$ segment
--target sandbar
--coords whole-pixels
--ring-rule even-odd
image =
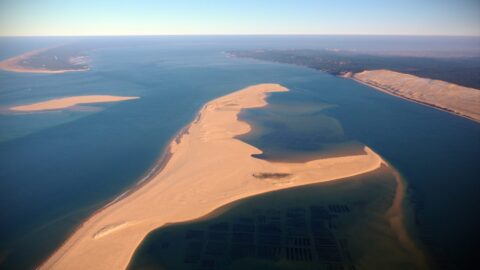
[[[10,111],[21,112],[30,112],[52,110],[60,110],[70,108],[82,104],[102,103],[109,102],[116,102],[135,99],[137,99],[140,97],[126,96],[121,96],[99,95],[90,95],[86,96],[75,96],[53,99],[36,103],[16,106],[9,108]]]
[[[175,139],[171,142],[167,150],[170,154],[168,160],[162,169],[127,195],[109,204],[94,214],[87,220],[41,265],[39,269],[125,269],[135,251],[149,232],[169,223],[190,221],[204,216],[223,206],[240,199],[267,192],[304,185],[340,179],[373,171],[386,164],[381,157],[368,147],[364,147],[364,153],[353,155],[312,160],[302,163],[272,162],[251,157],[255,154],[261,154],[260,150],[236,138],[239,134],[244,134],[250,131],[250,125],[240,120],[237,116],[242,109],[266,106],[266,95],[271,92],[284,92],[289,90],[278,84],[260,84],[245,88],[209,102],[201,109],[196,119]]]
[[[408,251],[410,256],[414,259],[419,269],[429,269],[429,263],[427,258],[414,240],[410,235],[405,224],[407,223],[404,208],[405,199],[407,190],[407,183],[396,169],[390,166],[389,168],[395,178],[396,186],[393,202],[386,214],[388,220],[391,228],[394,232],[399,242],[404,249]],[[390,164],[384,161],[387,166]]]
[[[351,74],[346,74],[345,76],[367,85],[383,92],[412,101],[426,105],[464,117],[480,123],[480,90],[472,88],[465,87],[444,81],[418,77],[413,75],[387,70],[368,70],[359,73]]]

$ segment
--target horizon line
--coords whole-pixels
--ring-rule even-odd
[[[480,38],[480,35],[466,35],[444,34],[99,34],[77,35],[1,35],[0,33],[0,38],[5,38],[10,37],[14,38],[29,37],[162,37],[166,37],[199,36],[212,37],[219,36],[217,37],[225,36],[223,37],[234,36],[366,36],[364,37],[373,36],[371,37],[380,36],[403,37],[463,37]]]

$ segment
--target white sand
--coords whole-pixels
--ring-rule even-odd
[[[475,121],[480,122],[480,90],[461,86],[443,81],[418,77],[408,74],[401,73],[388,70],[371,70],[353,74],[352,78],[387,93],[447,111],[470,119]]]
[[[138,97],[112,96],[108,95],[90,95],[88,96],[76,96],[53,99],[41,102],[25,105],[15,106],[10,108],[11,111],[24,112],[42,111],[49,110],[59,110],[69,108],[81,104],[103,103],[108,102],[116,102],[134,99],[140,98]]]
[[[214,100],[205,105],[197,118],[180,138],[171,142],[170,147],[171,156],[163,169],[149,181],[128,195],[102,209],[92,216],[42,265],[40,269],[125,269],[135,250],[149,232],[165,224],[191,220],[199,218],[228,203],[250,196],[271,191],[338,179],[365,173],[379,168],[384,160],[366,146],[364,154],[315,160],[304,163],[275,163],[253,158],[251,154],[260,154],[260,150],[233,137],[249,132],[251,127],[246,123],[238,120],[238,114],[241,109],[265,106],[266,93],[288,91],[279,84],[262,84],[249,87]],[[291,175],[283,178],[256,178],[260,173],[287,173]]]

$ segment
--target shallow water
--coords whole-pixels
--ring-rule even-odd
[[[228,38],[221,40],[217,38],[171,38],[118,39],[114,42],[125,46],[113,48],[104,45],[110,41],[102,40],[102,49],[91,51],[92,71],[61,74],[25,74],[0,72],[0,108],[61,96],[99,94],[138,96],[142,99],[110,104],[95,105],[94,111],[71,111],[25,114],[0,113],[0,261],[2,269],[16,269],[31,268],[52,252],[79,223],[91,213],[135,184],[154,163],[175,133],[192,120],[200,107],[209,100],[249,85],[266,82],[278,82],[290,88],[292,92],[275,94],[270,97],[271,107],[245,112],[245,117],[259,127],[257,135],[245,140],[264,150],[263,158],[277,159],[289,154],[294,158],[317,154],[320,150],[326,155],[337,154],[338,147],[350,151],[351,145],[366,144],[395,165],[409,182],[417,211],[417,221],[424,237],[437,257],[445,254],[450,245],[456,249],[448,253],[447,261],[459,262],[473,253],[476,245],[479,214],[474,207],[479,204],[478,159],[480,148],[480,129],[478,124],[426,107],[386,95],[354,82],[300,67],[230,58],[223,54],[223,50],[262,47],[315,46],[308,40],[296,44],[294,39],[280,41],[261,38]],[[29,41],[15,40],[20,46],[3,47],[2,57],[8,57],[24,51],[50,45],[52,40]],[[99,42],[92,39],[83,42]]]
[[[221,209],[203,220],[175,225],[171,225],[151,233],[137,251],[128,269],[373,269],[410,269],[415,266],[396,241],[383,214],[390,207],[395,189],[395,181],[388,170],[382,169],[369,174],[325,183],[272,192],[236,202]],[[378,243],[368,245],[364,243]]]

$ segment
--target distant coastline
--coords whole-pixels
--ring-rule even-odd
[[[63,46],[44,48],[27,52],[20,55],[9,58],[0,62],[0,69],[11,72],[28,73],[36,73],[57,74],[69,72],[74,72],[87,71],[91,68],[87,64],[89,61],[88,57],[76,51],[64,50],[66,45]]]
[[[362,54],[356,54],[351,52],[322,50],[254,50],[250,51],[238,51],[226,52],[228,57],[249,58],[264,61],[298,65],[318,70],[337,76],[350,79],[385,93],[440,110],[480,123],[480,91],[477,86],[478,80],[475,73],[461,74],[456,73],[453,77],[448,72],[452,67],[444,67],[450,64],[455,65],[466,61],[465,70],[471,71],[472,62],[480,58],[463,58],[459,61],[444,59],[424,58],[425,63],[419,64],[418,58],[407,58],[403,56],[389,57],[376,55],[367,57],[373,62],[366,61]],[[412,61],[411,67],[405,66],[404,61]],[[456,81],[464,83],[459,85]]]
[[[293,49],[289,50],[249,50],[229,51],[225,52],[230,56],[295,65],[307,67],[318,70],[337,76],[351,72],[353,74],[360,73],[367,70],[389,70],[424,78],[443,81],[469,88],[480,89],[480,55],[449,57],[440,57],[414,56],[389,54],[385,52],[379,52],[374,54],[363,51],[341,50],[333,50],[329,49],[319,50],[312,50]]]

